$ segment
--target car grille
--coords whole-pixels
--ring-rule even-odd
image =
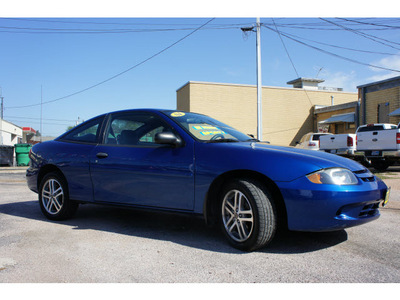
[[[371,176],[373,177],[365,177],[361,178],[361,177],[359,178],[365,182],[371,182],[375,181],[375,177]]]
[[[337,211],[336,216],[337,219],[351,219],[366,218],[373,217],[379,215],[379,207],[380,201],[374,201],[374,202],[355,204],[347,205],[342,207]]]
[[[378,206],[379,208],[379,202],[371,204],[369,204],[364,206],[360,212],[358,217],[373,216],[379,213]]]
[[[365,182],[374,182],[376,180],[375,176],[374,176],[366,169],[361,170],[352,172],[359,178]]]
[[[355,174],[364,174],[368,172],[368,170],[366,169],[361,169],[363,170],[354,171]]]

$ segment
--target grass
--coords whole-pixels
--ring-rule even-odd
[[[400,173],[394,173],[378,172],[374,172],[374,175],[378,177],[383,180],[386,179],[400,179],[399,174]]]

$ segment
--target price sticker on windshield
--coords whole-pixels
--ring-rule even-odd
[[[170,116],[175,117],[180,117],[185,115],[185,113],[181,112],[175,112],[170,114],[172,115]]]
[[[222,131],[201,131],[200,134],[204,136],[214,135],[219,134],[226,134],[226,132]]]

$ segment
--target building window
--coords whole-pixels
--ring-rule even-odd
[[[378,104],[377,111],[377,119],[378,123],[389,123],[389,119],[390,107],[389,102],[384,103]]]

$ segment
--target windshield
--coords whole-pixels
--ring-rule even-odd
[[[234,142],[255,141],[257,140],[245,134],[240,132],[229,126],[210,117],[203,115],[192,113],[182,112],[166,111],[165,114],[177,123],[184,129],[193,137],[197,140],[204,142]]]

